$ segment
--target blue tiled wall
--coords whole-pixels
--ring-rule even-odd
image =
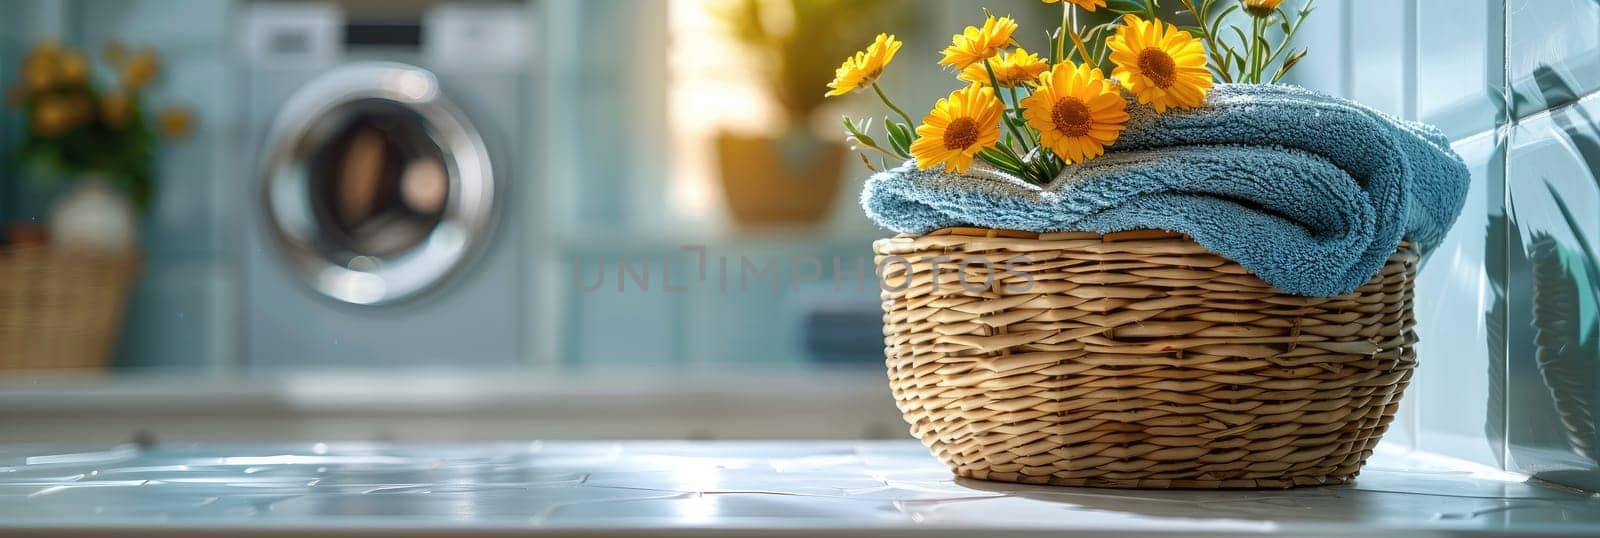
[[[234,125],[230,30],[233,2],[213,0],[77,0],[71,3],[74,41],[95,50],[108,39],[155,48],[164,58],[162,79],[148,97],[155,106],[178,105],[191,109],[199,120],[191,137],[165,146],[159,158],[160,183],[145,226],[146,276],[134,297],[120,349],[119,367],[175,367],[191,370],[225,369],[234,354],[232,336],[236,328],[235,287],[229,236],[236,231],[223,213],[225,182],[240,177],[231,168],[238,165],[226,141]]]

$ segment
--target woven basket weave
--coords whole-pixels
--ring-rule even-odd
[[[103,368],[107,366],[121,329],[125,302],[138,271],[139,259],[137,255],[93,256],[60,253],[44,247],[0,248],[0,369],[22,369]]]
[[[1083,233],[1038,234],[975,229],[948,229],[925,235],[880,240],[873,244],[882,276],[887,368],[894,396],[913,433],[961,477],[1022,483],[1129,488],[1278,488],[1345,483],[1354,478],[1392,419],[1415,364],[1412,299],[1417,251],[1405,244],[1370,282],[1348,295],[1331,298],[1298,297],[1277,291],[1236,264],[1175,233],[1147,231],[1102,235]],[[934,285],[934,258],[940,260],[939,286]]]

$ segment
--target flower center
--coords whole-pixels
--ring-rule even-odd
[[[946,127],[943,138],[943,144],[946,150],[960,150],[968,148],[978,141],[979,133],[977,125],[971,118],[962,117],[955,119]]]
[[[1082,100],[1074,97],[1065,97],[1056,101],[1051,112],[1052,123],[1056,130],[1065,136],[1072,137],[1084,136],[1089,132],[1091,125],[1091,118],[1090,111]]]
[[[1150,79],[1157,87],[1164,88],[1170,87],[1173,83],[1176,75],[1175,63],[1172,57],[1159,48],[1150,47],[1143,50],[1139,55],[1138,64],[1141,72]]]

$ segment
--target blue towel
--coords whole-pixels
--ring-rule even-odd
[[[1399,120],[1359,104],[1293,86],[1220,84],[1208,95],[1206,107],[1156,114],[1149,107],[1131,103],[1128,128],[1104,156],[1067,168],[1047,187],[1028,184],[979,161],[963,176],[937,169],[918,171],[912,162],[869,178],[861,199],[868,216],[881,226],[903,233],[924,233],[944,227],[968,226],[1041,232],[1086,231],[1102,233],[1140,229],[1159,229],[1185,233],[1203,246],[1233,260],[1284,292],[1325,297],[1351,292],[1373,277],[1405,237],[1425,252],[1438,245],[1461,210],[1470,180],[1467,168],[1440,132],[1426,125]]]

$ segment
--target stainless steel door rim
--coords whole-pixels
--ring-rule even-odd
[[[290,268],[314,291],[348,304],[379,305],[411,298],[444,282],[485,242],[493,221],[495,178],[483,140],[466,116],[446,99],[434,74],[406,64],[372,62],[345,66],[319,77],[295,93],[282,108],[268,138],[274,145],[264,162],[261,191],[268,228]]]

